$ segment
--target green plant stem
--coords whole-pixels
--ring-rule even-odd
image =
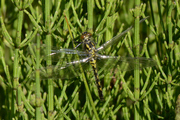
[[[21,96],[24,96],[22,95],[23,93],[21,91],[21,85],[20,83],[17,87],[17,91],[18,99],[18,112],[22,113],[23,111],[23,105],[21,101]],[[21,115],[22,115],[22,114],[21,113]]]
[[[15,100],[12,100],[12,111],[11,111],[12,113],[11,114],[13,118],[16,111],[14,107],[16,102],[16,97],[18,97],[17,105],[19,105],[17,106],[21,105],[21,94],[18,95],[16,91],[16,90],[20,88],[18,88],[19,82],[18,83],[19,77],[19,71],[18,73],[19,67],[19,48],[16,48],[15,51],[14,55],[14,59],[13,74],[13,94],[12,92],[13,96],[13,97],[11,98]],[[14,47],[16,47],[20,44],[21,40],[21,35],[23,20],[23,11],[19,11],[18,16],[18,24],[16,34],[16,40],[14,41],[15,45]]]
[[[52,64],[51,57],[49,54],[51,53],[51,33],[50,18],[50,2],[49,0],[45,0],[45,26],[47,33],[45,38],[46,40],[47,51],[47,55],[49,55],[47,61],[47,66],[50,66]],[[54,119],[53,117],[53,113],[52,115],[54,108],[54,104],[53,97],[54,99],[53,85],[53,81],[52,79],[48,79],[48,118],[49,120],[53,120]],[[49,68],[47,71],[48,74],[51,74],[52,72],[51,68],[50,70]]]
[[[38,33],[37,38],[37,42],[36,57],[36,99],[35,97],[36,104],[36,120],[38,120],[43,119],[41,117],[41,113],[40,109],[41,105],[41,101],[40,86],[40,70],[39,72],[40,66],[40,36]]]
[[[113,34],[113,26],[114,25],[110,26],[111,27],[106,30],[106,35],[105,33],[106,37],[105,36],[106,40],[106,41],[110,40],[113,36],[112,32]],[[107,27],[109,23],[110,24],[113,20],[112,21],[113,17],[114,16],[108,16],[106,21],[106,25]],[[110,6],[108,3],[106,6],[107,10]],[[106,49],[107,52],[112,48],[110,47]]]
[[[23,11],[19,11],[18,20],[17,30],[16,43],[15,41],[16,45],[16,46],[20,46],[19,45],[21,42],[21,37],[22,33],[21,35],[22,31],[23,19],[24,14],[23,16],[24,12]]]
[[[19,68],[20,70],[19,65],[19,60],[17,60],[21,58],[20,57],[18,54],[17,52],[16,56],[17,54],[16,66],[14,70],[16,71],[15,75],[15,79],[17,79],[14,81],[18,83],[15,83],[17,86],[13,88],[17,88],[18,93],[17,95],[18,99],[17,103],[18,107],[18,111],[21,112],[22,112],[22,110],[21,105],[22,107],[21,99],[21,95],[22,97],[20,90],[21,92],[21,85],[19,83],[19,70],[20,72]],[[24,14],[23,11],[19,11],[18,20],[17,32],[16,36],[17,34],[15,44],[16,45],[15,48],[17,45],[18,47],[21,42],[22,31],[23,19]],[[15,49],[17,50],[18,53],[19,51],[19,49]]]
[[[169,54],[169,58],[168,73],[168,77],[167,81],[168,85],[167,87],[167,91],[169,95],[168,99],[169,98],[170,99],[168,103],[170,104],[168,104],[170,109],[172,105],[171,101],[172,97],[171,95],[172,95],[171,91],[172,87],[171,89],[171,84],[168,84],[172,82],[172,75],[171,70],[172,72],[172,68],[173,62],[172,64],[173,60],[172,62],[173,58],[173,49],[174,45],[173,47],[172,32],[172,25],[171,18],[172,10],[173,6],[171,0],[166,1],[168,2],[168,6],[169,10],[168,8],[167,18],[167,22],[168,36],[170,52],[167,54]]]
[[[94,0],[88,0],[87,3],[88,9],[87,7],[88,15],[88,32],[93,33],[93,12]]]
[[[90,92],[89,89],[86,79],[84,79],[84,82],[87,94],[90,102],[92,106],[92,107],[96,120],[99,120],[99,117],[96,110],[92,97]],[[83,74],[83,78],[85,78],[84,73]]]
[[[135,31],[134,38],[134,46],[137,46],[135,53],[136,57],[140,56],[139,55],[139,47],[140,43],[139,38],[139,17],[137,17],[135,18],[134,33]],[[137,70],[134,70],[134,96],[137,101],[139,98],[140,92],[140,78],[139,69],[135,69]],[[139,112],[140,106],[138,101],[134,104],[134,120],[138,120],[140,119]],[[136,0],[135,2],[135,6],[136,8],[139,4],[140,6],[140,0]],[[137,60],[137,68],[139,64]],[[135,12],[138,12],[138,10],[136,11],[135,9]]]
[[[12,97],[11,112],[11,118],[13,118],[16,112],[16,111],[15,107],[17,94],[16,95],[17,92],[16,91],[18,84],[18,79],[19,79],[17,74],[18,62],[19,62],[18,59],[19,55],[18,54],[19,49],[15,49],[14,55],[14,59],[13,74],[13,88],[15,89],[12,89],[12,96],[14,97]]]

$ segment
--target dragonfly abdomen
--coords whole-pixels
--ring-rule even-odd
[[[103,100],[104,99],[102,91],[102,88],[99,78],[97,71],[96,62],[96,60],[92,58],[90,61],[90,65],[91,64],[93,69],[96,82],[97,86],[100,99]]]
[[[96,58],[96,49],[95,45],[91,40],[92,35],[90,33],[86,32],[84,32],[81,37],[82,41],[83,39],[83,44],[84,48],[89,55],[91,59],[89,60],[91,61],[89,61],[93,69],[96,82],[97,86],[100,99],[102,100],[104,99],[102,91],[102,87],[99,79],[97,71]]]

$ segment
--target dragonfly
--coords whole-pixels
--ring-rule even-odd
[[[91,69],[91,71],[93,71],[97,87],[100,100],[103,100],[104,98],[102,90],[102,87],[100,82],[99,75],[103,70],[110,70],[114,68],[118,68],[122,71],[128,71],[133,70],[138,68],[151,67],[156,65],[156,61],[150,58],[140,57],[131,57],[111,56],[99,54],[100,51],[103,51],[112,45],[118,42],[120,38],[133,28],[133,26],[131,26],[128,28],[123,32],[114,37],[97,48],[93,40],[92,34],[88,32],[83,32],[81,36],[80,35],[81,42],[82,43],[78,44],[75,49],[56,49],[52,49],[50,55],[53,62],[57,62],[57,65],[53,66],[49,66],[42,68],[41,67],[40,73],[41,79],[54,78],[67,79],[71,79],[75,77],[80,76],[82,73],[82,69],[85,71]],[[80,44],[82,44],[83,48],[83,50],[81,51],[76,49]],[[48,68],[52,70],[50,74],[47,73]],[[148,18],[143,18],[145,19],[140,20],[140,23],[147,19]]]

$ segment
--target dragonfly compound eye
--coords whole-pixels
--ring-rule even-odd
[[[83,40],[91,37],[93,35],[91,33],[87,32],[83,32],[81,36],[80,37],[81,40]]]

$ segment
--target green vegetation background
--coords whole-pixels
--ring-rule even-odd
[[[143,119],[147,120],[164,119],[180,119],[180,114],[179,81],[180,47],[179,43],[180,29],[180,20],[179,22],[180,10],[178,0],[173,1],[169,0],[149,0],[145,1],[119,0],[106,1],[90,0],[85,1],[79,0],[53,0],[35,1],[31,0],[19,1],[13,0],[9,1],[1,0],[0,7],[1,10],[0,15],[0,80],[0,89],[1,93],[0,98],[0,119],[80,119],[105,119],[103,120],[112,119],[116,120],[123,119],[131,119],[138,120]],[[129,32],[119,40],[119,42],[106,49],[102,54],[109,55],[153,58],[157,62],[156,66],[143,69],[125,72],[117,71],[111,75],[110,70],[104,70],[100,78],[103,85],[104,101],[99,100],[98,94],[93,74],[88,72],[82,73],[79,77],[68,80],[61,80],[61,78],[41,80],[38,69],[43,66],[47,66],[52,64],[51,58],[48,58],[46,62],[42,58],[42,46],[46,44],[46,54],[50,54],[52,45],[58,48],[73,48],[71,34],[68,29],[67,20],[74,38],[78,40],[82,32],[87,31],[93,33],[95,43],[99,46],[123,31],[130,26],[134,24],[134,29]],[[150,17],[144,22],[139,25],[139,20],[148,16]],[[35,52],[31,47],[36,44]],[[35,75],[35,80],[32,80],[33,74]]]

